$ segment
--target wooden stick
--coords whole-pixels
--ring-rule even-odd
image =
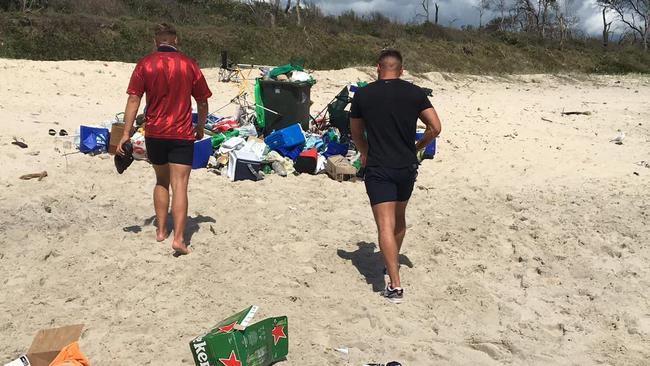
[[[583,112],[578,111],[566,112],[563,111],[561,114],[564,116],[567,115],[591,115],[591,112],[587,111]]]
[[[38,178],[38,181],[40,181],[44,178],[48,176],[48,173],[45,171],[41,171],[43,172],[23,175],[19,177],[19,179],[24,180],[29,180],[31,179]]]

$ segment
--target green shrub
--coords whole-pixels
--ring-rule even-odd
[[[408,69],[415,72],[440,71],[470,73],[536,73],[541,72],[650,73],[650,54],[636,47],[620,47],[614,44],[604,51],[598,40],[569,40],[561,44],[528,34],[470,29],[462,30],[439,26],[431,23],[406,25],[394,23],[379,13],[362,16],[350,11],[336,17],[323,15],[317,7],[309,5],[301,11],[303,25],[297,26],[295,11],[285,15],[281,12],[275,29],[269,28],[269,3],[256,2],[250,6],[239,1],[227,0],[49,0],[45,10],[25,14],[16,12],[16,0],[0,0],[0,39],[0,57],[24,58],[40,60],[95,59],[134,62],[152,50],[151,31],[155,24],[164,21],[176,24],[180,33],[181,49],[205,66],[217,66],[220,62],[220,50],[227,50],[235,62],[250,64],[282,64],[294,57],[305,59],[307,68],[324,69],[372,65],[379,50],[385,47],[397,47],[403,51]]]

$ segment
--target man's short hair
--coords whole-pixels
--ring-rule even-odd
[[[169,40],[177,36],[177,32],[175,27],[173,25],[166,23],[160,23],[155,27],[154,32],[156,40]]]
[[[401,70],[403,62],[403,58],[401,52],[395,49],[385,49],[380,52],[378,59],[378,65],[383,68],[389,70]]]

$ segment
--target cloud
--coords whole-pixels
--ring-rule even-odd
[[[394,20],[405,22],[412,22],[418,20],[422,20],[424,12],[420,0],[311,0],[317,5],[327,14],[337,15],[348,10],[352,10],[360,14],[366,14],[374,12],[379,12]],[[445,1],[437,1],[440,8],[440,17],[439,22],[443,25],[461,25],[478,23],[478,11],[473,7],[473,0],[447,0]],[[431,7],[430,16],[432,20],[434,16],[434,1],[431,1]]]
[[[583,30],[588,34],[595,34],[602,33],[602,14],[596,3],[596,0],[587,0],[583,1],[580,7],[577,12],[580,17],[580,25]]]
[[[360,14],[368,14],[374,12],[379,12],[393,20],[403,22],[411,22],[424,19],[417,14],[424,14],[421,4],[421,0],[310,0],[327,14],[337,15],[348,10],[352,10]],[[477,26],[479,22],[479,13],[476,7],[478,0],[431,0],[431,18],[433,18],[433,3],[437,2],[440,8],[439,21],[440,25],[459,27],[465,25],[472,25]],[[571,10],[579,17],[579,27],[588,34],[596,35],[602,32],[602,16],[596,4],[596,0],[573,0]],[[497,14],[489,13],[484,15],[484,23]]]

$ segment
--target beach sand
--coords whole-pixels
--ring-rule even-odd
[[[372,361],[400,361],[406,365],[648,365],[650,351],[650,168],[635,163],[650,160],[650,78],[639,76],[473,76],[434,73],[405,77],[434,90],[432,101],[444,122],[436,158],[423,163],[407,215],[409,229],[404,246],[402,271],[406,302],[396,307],[377,294],[384,282],[374,223],[362,183],[338,183],[325,176],[269,176],[262,182],[231,182],[206,170],[193,171],[190,183],[189,229],[193,254],[178,258],[172,257],[171,241],[156,243],[151,195],[155,174],[145,162],[135,162],[124,175],[117,175],[110,157],[73,154],[68,138],[48,136],[49,128],[73,133],[79,125],[108,121],[125,107],[127,82],[134,65],[99,61],[38,62],[0,59],[0,157],[0,364],[26,351],[38,329],[81,323],[86,325],[79,345],[94,366],[138,364],[164,366],[193,364],[188,343],[222,319],[254,303],[261,308],[257,317],[288,315],[291,351],[284,365],[359,365]],[[348,82],[372,80],[372,68],[316,72],[312,113],[321,109]],[[224,105],[238,92],[237,84],[217,83],[217,69],[205,70],[212,91],[211,112]],[[18,176],[47,170],[44,180],[19,181]],[[622,146],[609,142],[620,130],[627,134]],[[562,116],[563,111],[589,111],[592,115]],[[13,137],[25,139],[27,150],[11,144]],[[331,349],[349,347],[349,358]],[[221,114],[235,113],[230,105]]]

